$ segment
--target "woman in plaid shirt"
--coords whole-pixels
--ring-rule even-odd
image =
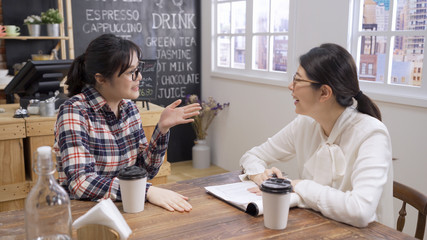
[[[55,143],[54,148],[57,155],[57,159],[60,184],[68,191],[71,199],[79,199],[94,200],[108,198],[115,200],[121,200],[119,181],[117,177],[119,170],[132,165],[136,165],[148,170],[148,179],[152,179],[158,172],[163,162],[169,139],[169,129],[175,125],[188,123],[193,121],[192,117],[199,114],[200,106],[196,104],[179,107],[181,100],[176,101],[164,109],[149,143],[146,139],[137,107],[130,99],[136,99],[139,95],[139,83],[142,78],[140,74],[141,68],[140,61],[142,53],[139,47],[130,41],[119,38],[111,34],[104,34],[92,41],[84,54],[76,58],[70,68],[66,82],[71,98],[60,107],[55,128]],[[150,202],[171,211],[189,211],[193,208],[187,201],[187,197],[172,191],[147,185],[146,199]]]

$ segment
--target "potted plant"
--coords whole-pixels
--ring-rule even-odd
[[[59,24],[62,23],[63,19],[62,15],[61,14],[58,9],[55,9],[51,8],[46,11],[41,13],[41,17],[42,23],[46,24],[47,28],[48,36],[59,36]]]
[[[40,36],[40,28],[42,21],[40,16],[36,15],[31,15],[24,19],[24,24],[27,25],[29,33],[30,36],[34,36],[36,37]]]

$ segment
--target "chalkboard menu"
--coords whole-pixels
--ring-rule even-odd
[[[141,87],[140,98],[164,107],[179,99],[183,99],[190,94],[200,94],[200,0],[77,0],[72,2],[73,27],[75,48],[75,56],[78,56],[84,52],[90,41],[105,33],[111,33],[122,38],[131,40],[141,47],[144,59],[156,59],[155,72],[149,72],[155,75],[155,81],[149,83],[149,74],[145,78],[146,82]],[[191,160],[191,147],[195,138],[195,135],[190,124],[176,126],[172,128],[168,152],[168,159],[172,161]]]
[[[137,100],[144,101],[153,100],[151,99],[156,99],[157,87],[157,60],[142,60],[142,69],[141,73],[142,79],[140,82],[139,91],[140,92],[139,96]]]
[[[111,33],[123,38],[131,40],[141,47],[145,59],[158,59],[156,68],[157,74],[157,91],[148,99],[157,104],[165,106],[177,99],[183,99],[189,94],[200,94],[200,31],[199,0],[194,0],[84,0],[72,2],[73,28],[75,44],[75,55],[78,56],[84,52],[91,40],[104,33]]]

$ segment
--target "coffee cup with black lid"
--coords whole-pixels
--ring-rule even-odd
[[[290,204],[290,197],[292,190],[292,186],[289,180],[278,178],[270,178],[265,181],[261,184],[260,188],[262,192],[262,197],[264,214],[264,226],[271,229],[281,230],[286,228],[287,224]]]
[[[143,212],[144,208],[146,189],[147,173],[145,169],[137,166],[130,166],[124,168],[119,171],[118,177],[120,185],[121,196],[123,205],[124,212],[131,213]]]

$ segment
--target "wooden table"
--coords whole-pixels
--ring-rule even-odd
[[[4,113],[0,113],[0,212],[5,211],[22,209],[24,205],[24,201],[33,183],[37,180],[37,176],[32,169],[32,162],[33,154],[39,146],[53,146],[54,142],[54,125],[56,121],[56,117],[42,117],[39,115],[32,115],[27,118],[13,118],[15,110],[19,108],[19,104],[6,104],[0,106],[6,110]],[[152,133],[160,117],[163,108],[154,104],[149,104],[150,110],[141,107],[141,103],[137,102],[140,113],[143,126],[147,139],[151,139]],[[167,177],[171,172],[171,167],[166,155],[164,162],[155,178],[149,181],[154,184],[162,184],[167,182]],[[52,154],[52,159],[56,159],[54,154]]]
[[[122,203],[116,203],[133,232],[129,239],[240,239],[351,239],[415,239],[407,235],[390,228],[377,222],[371,223],[367,228],[357,228],[328,219],[313,211],[306,209],[294,208],[290,210],[288,224],[286,230],[273,230],[265,228],[263,224],[263,216],[253,217],[206,193],[204,189],[205,186],[229,183],[239,181],[237,171],[228,173],[174,183],[161,185],[161,187],[177,191],[189,197],[194,210],[188,213],[169,212],[151,204],[147,203],[143,212],[133,214],[123,213]],[[24,239],[24,215],[23,211],[0,212],[0,236],[9,237],[13,239]],[[74,221],[96,204],[92,202],[72,201],[72,213]],[[73,229],[74,238],[77,230]]]

